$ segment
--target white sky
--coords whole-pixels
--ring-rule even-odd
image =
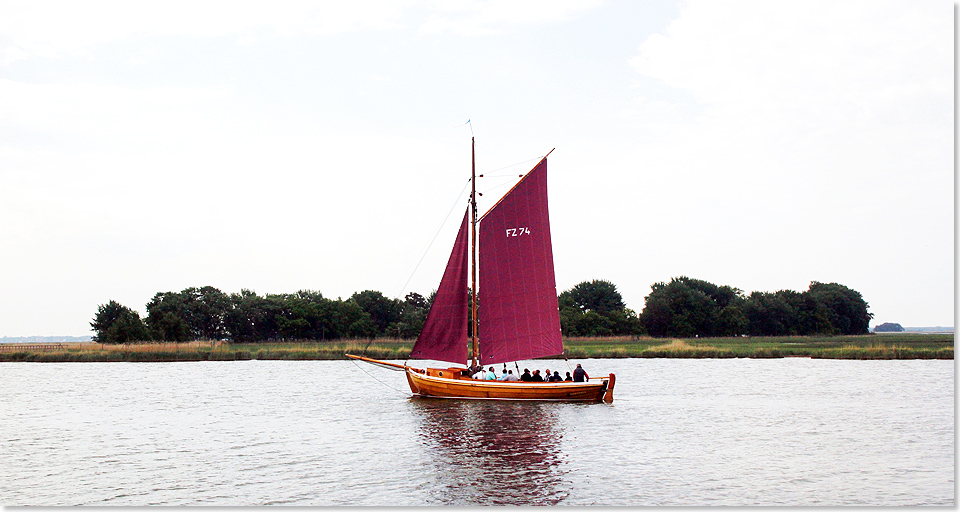
[[[839,282],[862,293],[878,323],[898,322],[906,326],[954,325],[954,3],[945,1],[592,1],[146,2],[0,2],[0,336],[85,335],[98,306],[112,299],[142,312],[154,293],[210,285],[227,292],[289,293],[312,288],[333,299],[371,288],[396,297],[435,290],[465,204],[471,132],[477,137],[477,169],[488,174],[520,174],[550,149],[551,213],[559,292],[591,278],[614,281],[630,308],[640,311],[653,283],[684,275],[749,291],[806,290],[810,281]],[[511,184],[508,178],[481,179],[484,209]],[[452,207],[453,211],[409,285],[403,286]]]

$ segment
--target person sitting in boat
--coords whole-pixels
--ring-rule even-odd
[[[494,368],[493,366],[489,367],[487,374],[486,372],[485,380],[497,380],[497,379]]]
[[[522,374],[519,379],[520,381],[527,382],[532,381],[532,376],[530,373],[529,369],[525,368]]]
[[[534,370],[533,374],[531,378],[531,382],[544,382],[544,380],[541,375],[539,370]]]
[[[484,380],[486,376],[486,374],[485,370],[481,367],[473,374],[472,378],[476,380]]]
[[[573,378],[574,382],[584,382],[589,379],[588,375],[582,367],[581,364],[577,364],[577,366],[573,373]]]
[[[513,374],[512,370],[508,370],[498,379],[499,381],[508,382],[517,381],[519,380],[517,376]]]
[[[570,372],[566,372],[566,376],[564,380],[565,381],[573,381],[573,377],[572,377]]]
[[[563,380],[558,371],[554,371],[553,375],[552,375],[548,378],[549,382],[562,382]]]

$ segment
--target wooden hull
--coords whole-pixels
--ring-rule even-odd
[[[473,399],[527,400],[554,401],[612,402],[612,394],[615,378],[612,373],[608,378],[594,379],[590,382],[567,382],[545,383],[482,381],[457,376],[460,370],[454,369],[439,370],[435,369],[419,370],[407,367],[405,372],[411,391],[418,395],[431,397]]]
[[[411,390],[416,395],[431,397],[466,399],[533,400],[546,401],[612,402],[615,383],[615,375],[611,373],[607,377],[591,378],[589,382],[508,382],[475,380],[463,375],[465,371],[461,368],[451,368],[441,369],[435,368],[419,369],[404,365],[348,354],[344,354],[349,358],[404,371]]]

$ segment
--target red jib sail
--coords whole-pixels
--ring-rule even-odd
[[[452,251],[432,305],[420,334],[411,352],[411,357],[419,359],[430,359],[463,364],[467,359],[467,323],[468,289],[467,283],[468,267],[469,231],[467,210],[465,214]]]
[[[481,361],[485,364],[513,361],[560,354],[563,350],[559,317],[547,199],[547,163],[545,158],[531,171],[482,218],[479,235],[479,284],[478,311]]]

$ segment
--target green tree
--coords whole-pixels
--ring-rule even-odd
[[[378,336],[381,332],[370,314],[362,309],[357,303],[351,300],[339,302],[338,314],[339,324],[344,329],[343,336],[351,338],[372,338]]]
[[[259,342],[278,339],[282,338],[279,325],[279,319],[283,317],[286,306],[286,299],[284,295],[267,294],[262,297],[255,295],[247,299],[248,314],[252,314],[251,323],[255,328],[254,333],[254,340]]]
[[[821,283],[814,281],[810,285],[807,294],[814,299],[817,304],[821,306],[824,317],[832,324],[839,334],[850,335],[865,334],[869,332],[869,323],[873,316],[868,310],[868,304],[863,299],[860,293],[837,283]]]
[[[749,321],[739,305],[730,304],[723,308],[720,312],[717,319],[717,329],[716,334],[722,336],[738,336],[748,332]]]
[[[584,281],[558,295],[558,302],[562,334],[569,336],[589,336],[634,335],[642,332],[642,327],[636,314],[625,307],[621,296],[612,282],[602,280]]]
[[[622,310],[610,312],[607,317],[612,323],[612,328],[615,335],[639,335],[645,333],[644,329],[638,314],[630,308],[624,307]]]
[[[226,318],[233,305],[229,296],[210,285],[200,288],[191,287],[178,292],[157,293],[147,305],[147,324],[158,339],[181,342],[196,339],[218,340],[229,337],[229,332],[226,326]]]
[[[785,290],[781,290],[774,293],[766,292],[752,292],[744,305],[744,312],[749,322],[749,334],[757,336],[782,336],[799,334],[798,310],[800,295],[796,292]]]
[[[612,336],[614,332],[612,323],[610,319],[594,310],[590,310],[575,317],[571,330],[573,332],[580,336]]]
[[[378,334],[389,334],[388,327],[392,324],[402,319],[403,303],[399,301],[387,298],[380,291],[367,290],[355,293],[349,300],[360,306],[362,310],[369,314],[375,326]]]
[[[297,339],[320,338],[319,333],[322,329],[321,320],[323,305],[326,301],[319,292],[302,290],[294,294],[286,294],[273,296],[280,304],[279,310],[274,313],[274,319],[277,329],[277,337],[281,339]]]
[[[886,322],[876,326],[873,332],[904,332],[905,330],[901,324],[897,323]]]
[[[188,315],[187,309],[183,299],[179,293],[169,292],[156,293],[148,303],[146,323],[155,339],[164,341],[179,342],[189,341],[193,339],[189,325],[186,319]]]
[[[229,297],[218,289],[211,286],[205,286],[201,288],[188,288],[180,292],[186,305],[187,315],[187,320],[193,336],[198,339],[219,340],[227,337],[227,332],[224,321],[231,305]]]
[[[106,304],[100,305],[93,320],[90,324],[95,333],[93,340],[102,343],[122,343],[151,340],[151,338],[147,329],[137,312],[112,300]]]
[[[329,340],[351,337],[371,338],[380,333],[370,314],[365,311],[353,300],[327,299],[318,291],[302,290],[294,294],[271,294],[260,296],[249,290],[244,290],[239,294],[231,294],[230,299],[232,305],[226,317],[225,323],[230,337],[236,341],[251,342],[285,339],[308,339]]]
[[[412,292],[406,295],[402,304],[401,319],[389,325],[387,331],[391,334],[395,333],[398,338],[410,339],[418,336],[422,328],[430,308],[430,302],[424,297],[418,293]]]
[[[720,287],[704,281],[681,276],[673,279],[668,283],[656,283],[651,286],[651,292],[645,299],[645,306],[640,316],[640,320],[649,334],[656,337],[673,336],[683,337],[702,336],[713,336],[722,331],[720,318],[721,308],[733,305],[735,308],[740,300],[739,290],[726,286]],[[732,309],[726,319],[730,321],[736,320]]]
[[[818,299],[807,291],[801,294],[798,302],[797,321],[799,334],[808,335],[814,334],[829,335],[839,334],[839,329],[830,321],[830,313],[825,305],[821,303]]]
[[[224,324],[229,337],[234,341],[247,343],[261,341],[276,337],[277,328],[274,315],[281,309],[275,301],[260,296],[248,289],[242,289],[240,293],[234,293],[229,296],[230,307],[224,319]]]
[[[613,283],[604,280],[583,281],[560,295],[567,295],[573,305],[584,312],[592,311],[602,314],[623,310],[625,306],[621,295]]]

